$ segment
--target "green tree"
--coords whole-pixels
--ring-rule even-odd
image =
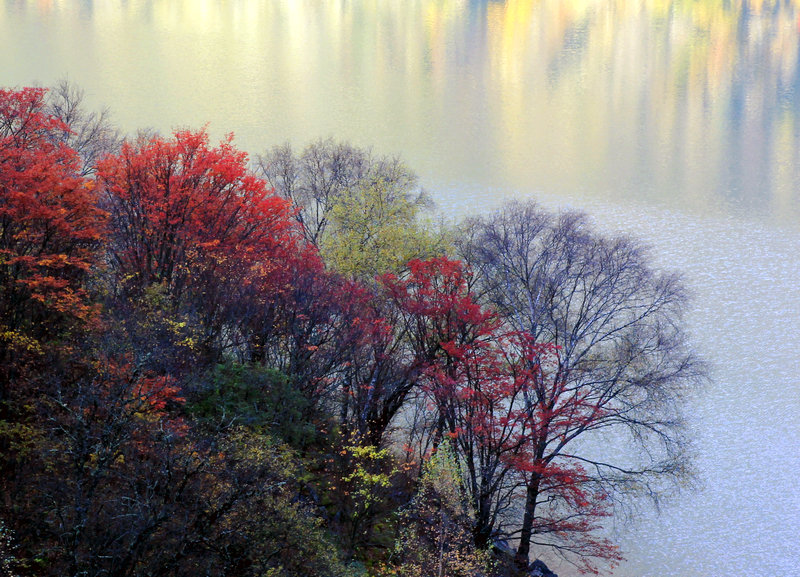
[[[348,277],[368,279],[387,272],[399,272],[411,259],[432,257],[444,253],[447,245],[444,233],[435,233],[433,227],[425,225],[422,220],[422,209],[429,205],[424,193],[416,194],[384,178],[374,180],[360,183],[339,196],[331,206],[329,232],[320,245],[321,253],[326,262]]]
[[[272,440],[270,436],[239,428],[220,438],[217,455],[212,457],[209,467],[215,478],[213,483],[206,483],[208,508],[212,515],[219,513],[220,517],[212,530],[195,540],[208,550],[202,558],[208,562],[208,575],[247,575],[262,577],[292,577],[300,575],[311,577],[355,577],[355,573],[343,562],[341,553],[330,537],[312,505],[301,496],[298,480],[303,476],[300,459],[291,449]]]
[[[275,370],[258,366],[228,362],[217,365],[207,372],[199,381],[197,389],[191,394],[188,409],[196,418],[218,432],[234,427],[244,426],[254,431],[265,432],[278,437],[292,446],[302,447],[314,437],[314,425],[304,417],[308,402],[287,376]]]
[[[392,500],[398,469],[395,461],[387,449],[380,449],[371,445],[359,445],[352,439],[342,438],[334,456],[329,461],[326,471],[321,472],[320,476],[326,489],[326,499],[336,521],[340,527],[339,531],[343,539],[343,544],[354,557],[364,560],[369,556],[371,549],[389,547],[391,542],[385,531],[386,525],[396,505]]]

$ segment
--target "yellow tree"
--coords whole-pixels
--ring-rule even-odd
[[[424,193],[414,194],[404,187],[398,187],[391,180],[377,179],[373,181],[362,182],[340,195],[333,204],[329,212],[329,233],[321,240],[321,252],[326,261],[344,275],[353,278],[369,279],[383,273],[400,271],[408,261],[416,258],[422,259],[443,254],[446,250],[447,242],[445,234],[425,225],[421,212],[429,203]]]

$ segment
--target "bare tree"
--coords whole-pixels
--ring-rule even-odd
[[[314,142],[305,148],[301,154],[295,155],[288,143],[274,148],[257,158],[256,171],[267,180],[277,193],[293,202],[298,208],[297,218],[303,227],[306,239],[318,247],[330,222],[329,211],[347,191],[379,182],[405,194],[410,193],[417,185],[417,176],[397,158],[374,156],[370,150],[358,148],[346,143],[328,139]]]
[[[525,405],[538,422],[532,468],[521,479],[523,503],[519,521],[517,563],[527,567],[532,545],[549,546],[569,557],[596,557],[596,543],[577,544],[564,536],[563,528],[582,514],[579,508],[565,508],[542,481],[546,467],[566,467],[581,471],[582,485],[609,498],[645,493],[656,500],[674,481],[687,479],[691,468],[680,404],[687,393],[705,379],[705,367],[692,352],[681,324],[688,297],[679,276],[654,270],[642,245],[627,237],[606,237],[594,231],[585,215],[570,212],[554,215],[531,203],[510,203],[493,215],[468,221],[458,249],[475,274],[477,292],[517,330],[530,334],[535,342],[556,344],[558,355],[530,392]],[[574,407],[569,417],[555,422],[560,407]]]
[[[99,112],[87,111],[85,103],[85,92],[64,79],[51,89],[48,96],[48,112],[65,123],[71,130],[63,133],[62,139],[65,143],[78,152],[82,162],[81,176],[91,176],[96,170],[96,164],[104,155],[117,152],[122,140],[119,130],[111,123],[109,109],[103,108]]]

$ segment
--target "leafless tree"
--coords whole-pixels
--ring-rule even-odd
[[[63,133],[63,141],[79,153],[82,163],[81,171],[83,176],[89,176],[95,173],[97,161],[107,154],[116,152],[121,144],[122,138],[116,127],[111,122],[109,109],[104,108],[97,112],[87,110],[84,91],[66,80],[62,80],[49,91],[48,112],[58,118],[70,127],[71,131]]]
[[[413,190],[417,185],[417,176],[398,158],[374,156],[370,149],[357,148],[347,143],[327,139],[313,142],[297,156],[288,143],[274,148],[257,158],[256,171],[269,182],[281,196],[291,200],[298,208],[297,218],[302,226],[307,240],[318,247],[329,223],[328,211],[342,195],[356,187],[378,182],[405,192]]]
[[[682,326],[688,298],[680,276],[655,270],[643,245],[625,236],[608,237],[596,232],[585,215],[573,212],[553,214],[531,202],[507,204],[495,214],[469,220],[459,243],[460,255],[475,272],[477,292],[517,330],[529,333],[538,342],[549,342],[558,346],[558,361],[543,378],[559,384],[559,393],[581,398],[580,407],[592,407],[592,411],[549,433],[546,427],[539,429],[540,441],[535,457],[545,464],[579,465],[587,474],[586,481],[612,497],[644,493],[656,499],[677,480],[687,479],[691,469],[681,405],[688,392],[706,380],[706,368],[692,351]],[[519,513],[517,563],[527,566],[531,545],[547,545],[565,553],[590,554],[559,539],[542,520],[559,518],[561,514],[541,483],[536,469],[520,480],[524,505]],[[549,407],[560,400],[546,396],[554,389],[543,385],[532,389],[528,407]]]

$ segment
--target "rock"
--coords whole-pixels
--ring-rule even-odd
[[[513,559],[515,551],[508,543],[507,539],[495,539],[492,544],[494,550],[497,555],[501,555],[509,559]]]
[[[530,577],[558,577],[557,574],[553,573],[542,560],[537,559],[530,565],[529,569],[529,573]]]

